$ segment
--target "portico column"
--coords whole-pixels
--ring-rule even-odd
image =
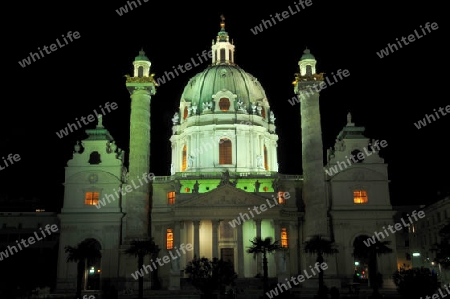
[[[256,237],[261,237],[261,219],[253,219],[256,225]],[[261,254],[258,254],[257,257],[257,273],[261,274],[263,273],[262,266],[262,258]]]
[[[181,228],[181,222],[179,221],[175,221],[174,226],[174,248],[179,248],[180,246],[181,240],[181,232],[180,234]],[[180,261],[179,257],[175,259],[172,259],[172,263],[171,261],[172,266],[172,270],[179,275],[180,265],[179,267]]]
[[[198,258],[200,258],[199,237],[199,230],[200,222],[199,220],[195,220],[193,221],[194,233],[194,255]]]
[[[238,249],[238,256],[237,271],[238,277],[243,278],[244,276],[244,253],[243,238],[242,225],[240,225],[237,227]]]
[[[218,239],[218,231],[220,223],[220,220],[212,220],[212,257],[215,258],[215,257],[220,258],[219,256]]]

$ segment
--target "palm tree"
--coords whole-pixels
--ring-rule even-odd
[[[125,250],[124,253],[131,256],[137,257],[138,261],[138,269],[142,269],[144,264],[144,259],[148,254],[151,258],[155,258],[158,254],[160,250],[159,246],[155,244],[154,239],[150,238],[151,239],[134,240],[130,242],[130,247]],[[138,287],[139,289],[138,294],[138,298],[141,299],[143,298],[143,287],[144,277],[139,275],[138,282]],[[156,278],[157,280],[157,275]]]
[[[260,237],[256,237],[250,241],[253,245],[247,249],[247,253],[252,253],[255,259],[261,252],[263,255],[263,285],[264,293],[268,292],[269,285],[268,284],[268,268],[267,253],[272,253],[282,248],[278,241],[274,241],[272,244],[272,238],[267,236],[264,240]]]
[[[373,291],[371,298],[381,298],[379,291],[378,274],[377,261],[377,257],[383,254],[393,253],[392,249],[388,247],[391,241],[383,241],[377,240],[369,246],[366,245],[364,241],[368,241],[369,237],[365,235],[361,235],[355,239],[354,244],[353,257],[368,261],[369,280],[372,287]]]
[[[69,246],[65,246],[65,251],[68,255],[67,258],[67,262],[77,262],[77,279],[76,298],[81,298],[82,285],[83,279],[83,275],[85,272],[86,264],[90,263],[94,263],[96,260],[101,258],[101,254],[98,242],[94,239],[86,239],[78,244],[76,247]]]
[[[335,254],[339,252],[334,241],[329,240],[324,238],[320,235],[313,235],[308,241],[304,242],[304,249],[305,253],[313,254],[317,255],[316,261],[320,264],[324,263],[324,255],[331,255]],[[324,275],[323,271],[319,271],[319,297],[324,287]]]

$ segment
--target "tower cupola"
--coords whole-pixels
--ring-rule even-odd
[[[223,64],[229,64],[234,65],[234,56],[235,46],[231,43],[230,43],[228,34],[225,30],[225,17],[221,14],[221,21],[220,26],[221,28],[218,34],[215,43],[213,39],[212,46],[212,65]]]
[[[300,70],[300,76],[311,76],[316,73],[316,64],[317,62],[315,58],[310,52],[310,51],[307,47],[303,52],[303,54],[300,59],[298,63]]]
[[[150,60],[146,57],[145,53],[142,49],[139,51],[139,55],[135,57],[135,59],[133,63],[134,67],[134,71],[133,76],[136,77],[149,77],[150,73],[150,68],[151,64]]]

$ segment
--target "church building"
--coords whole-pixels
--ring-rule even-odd
[[[157,275],[163,289],[178,290],[183,288],[184,268],[194,257],[221,258],[232,261],[239,279],[250,279],[263,274],[262,259],[246,252],[254,237],[271,238],[279,241],[284,250],[268,255],[269,277],[280,282],[298,275],[315,263],[315,256],[303,253],[304,242],[316,234],[335,242],[340,253],[324,258],[329,267],[324,273],[327,286],[340,286],[344,282],[351,282],[356,271],[367,266],[352,256],[354,241],[359,235],[370,236],[393,222],[394,212],[390,203],[387,165],[378,154],[380,141],[374,141],[364,135],[365,129],[352,122],[351,115],[343,116],[343,128],[336,138],[335,146],[325,151],[323,147],[320,109],[320,84],[324,81],[323,74],[316,71],[316,58],[307,48],[300,57],[294,91],[300,100],[299,115],[301,120],[302,166],[297,175],[285,175],[278,172],[278,140],[276,118],[263,87],[255,75],[248,73],[237,65],[234,58],[235,48],[222,21],[217,35],[211,47],[211,61],[205,69],[191,78],[180,95],[179,106],[172,119],[171,152],[171,176],[162,176],[150,173],[151,123],[151,100],[158,97],[158,85],[151,72],[151,63],[142,50],[132,63],[132,74],[126,78],[125,86],[130,94],[130,127],[129,154],[119,148],[100,118],[96,128],[86,130],[88,137],[77,144],[66,168],[64,203],[60,215],[60,239],[57,276],[57,290],[76,290],[76,263],[67,263],[64,246],[75,246],[85,239],[94,239],[103,257],[85,271],[84,289],[100,289],[105,285],[114,284],[117,289],[137,288],[137,281],[133,276],[137,270],[137,259],[124,254],[131,241],[152,237],[161,249],[159,257],[170,256],[170,261],[158,266]],[[380,256],[378,269],[385,279],[385,286],[396,267],[395,238],[391,235],[385,239],[391,242],[392,254]],[[144,279],[146,288],[150,288],[150,274],[146,273]],[[317,280],[304,283],[304,287],[317,286]],[[143,264],[152,263],[147,256]],[[129,167],[124,166],[127,157]],[[359,158],[350,161],[350,156]]]

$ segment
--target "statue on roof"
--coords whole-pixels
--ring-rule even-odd
[[[193,193],[198,193],[199,191],[199,185],[200,185],[198,181],[197,179],[193,187],[192,192]]]
[[[100,114],[98,116],[98,122],[97,127],[99,128],[103,128],[103,116],[104,115]]]
[[[220,182],[218,186],[218,187],[221,186],[225,185],[230,184],[230,174],[228,170],[228,169],[222,173],[222,177]]]

